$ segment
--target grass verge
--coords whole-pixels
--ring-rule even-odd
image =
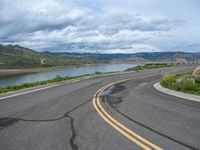
[[[48,80],[36,82],[30,83],[25,83],[20,85],[12,86],[4,87],[0,87],[0,93],[4,93],[14,91],[23,89],[37,86],[42,85],[46,85],[46,84],[59,82],[73,79],[81,77],[82,76],[70,77],[64,77],[56,76],[55,78]]]
[[[70,76],[65,77],[57,76],[53,79],[42,81],[35,82],[31,83],[25,83],[20,85],[4,87],[0,87],[0,94],[13,91],[19,90],[23,89],[37,86],[42,85],[46,85],[50,83],[54,83],[64,81],[73,79],[78,78],[85,76],[92,75],[108,74],[120,72],[118,71],[116,72],[96,72],[93,74],[87,74],[82,76],[68,77]],[[125,71],[135,71],[151,69],[162,68],[167,67],[171,67],[176,65],[162,64],[147,64],[143,66],[138,66],[131,68],[126,69]]]
[[[200,95],[200,77],[196,77],[192,76],[192,74],[190,71],[189,73],[175,74],[167,74],[161,79],[160,84],[165,87],[170,89],[187,93],[191,94]]]
[[[9,92],[14,91],[20,90],[23,89],[37,86],[42,85],[46,85],[52,83],[56,83],[58,82],[70,80],[78,78],[85,76],[94,75],[106,74],[117,73],[115,72],[96,72],[93,74],[88,74],[80,76],[76,76],[72,77],[68,76],[66,77],[62,77],[58,75],[54,78],[49,80],[41,81],[30,83],[26,83],[19,85],[4,87],[0,87],[0,94]]]
[[[138,66],[126,69],[125,71],[138,71],[142,70],[155,69],[168,67],[172,67],[177,66],[173,64],[161,63],[160,64],[158,63],[155,64],[146,64],[143,66]]]

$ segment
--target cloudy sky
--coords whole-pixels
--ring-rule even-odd
[[[200,7],[200,0],[16,0],[0,0],[0,43],[5,44],[16,44],[40,51],[47,51],[83,52],[110,53],[130,53],[141,52],[164,51],[185,51],[200,52],[200,15],[199,11]]]

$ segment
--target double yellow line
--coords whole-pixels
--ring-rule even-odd
[[[106,112],[105,110],[100,103],[100,100],[98,95],[106,89],[115,84],[123,82],[130,80],[131,79],[125,79],[127,80],[122,80],[115,82],[109,84],[101,88],[94,94],[93,99],[93,105],[96,110],[101,117],[109,124],[115,129],[130,140],[145,150],[163,150],[163,149],[156,145],[152,143],[138,134],[134,132],[119,122]]]

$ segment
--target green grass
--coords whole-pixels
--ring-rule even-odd
[[[173,64],[161,63],[159,64],[146,64],[143,66],[138,66],[126,69],[125,71],[138,71],[143,70],[156,69],[160,68],[171,67],[176,66]]]
[[[101,74],[103,74],[103,72],[95,72],[96,75]]]
[[[81,77],[90,75],[94,75],[95,73],[95,75],[106,74],[117,73],[115,72],[96,72],[93,74],[87,74],[82,76],[68,77],[69,76],[65,77],[56,76],[54,79],[42,81],[30,83],[25,83],[20,85],[4,87],[0,87],[0,93],[4,93],[14,91],[23,89],[37,86],[42,85],[46,85],[46,84],[59,82],[73,79]],[[166,67],[170,67],[175,65],[161,64],[147,64],[144,66],[138,66],[133,68],[129,68],[126,70],[124,71],[135,71],[139,70],[152,69]],[[200,82],[200,79],[199,80]]]
[[[113,71],[111,72],[95,72],[95,75],[105,74],[109,74],[121,72],[122,71]]]
[[[59,82],[78,78],[85,76],[94,75],[106,74],[115,73],[117,72],[96,72],[93,74],[87,74],[80,76],[76,76],[72,77],[68,76],[66,77],[62,77],[58,75],[54,78],[49,80],[41,81],[30,83],[26,83],[19,85],[4,87],[0,87],[0,94],[3,93],[14,91],[23,89],[37,86],[42,85],[47,85],[47,84]]]
[[[163,77],[161,81],[160,80],[161,85],[165,87],[173,90],[180,91],[191,94],[200,95],[200,77],[196,77],[192,76],[192,74],[190,71],[189,73],[177,74],[167,74]]]
[[[59,82],[73,79],[80,77],[82,76],[70,77],[64,77],[56,76],[54,79],[42,81],[30,83],[25,83],[20,85],[12,86],[4,87],[0,87],[0,93],[4,93],[12,91],[20,90],[23,89],[37,86],[42,85],[46,85],[46,84]]]
[[[78,78],[85,76],[94,75],[106,74],[117,73],[115,72],[96,72],[93,74],[87,74],[80,76],[76,76],[72,77],[68,76],[66,77],[62,77],[58,75],[54,78],[49,80],[41,81],[30,83],[26,83],[19,85],[4,87],[0,87],[0,94],[3,93],[14,91],[20,90],[23,89],[37,86],[42,85],[47,85],[47,84],[59,82]]]

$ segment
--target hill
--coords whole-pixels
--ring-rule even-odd
[[[142,53],[126,54],[119,54],[121,53],[115,54],[103,54],[85,53],[52,53],[53,55],[60,56],[71,56],[81,58],[94,58],[98,60],[113,60],[114,62],[121,61],[128,62],[147,61],[176,61],[177,59],[181,59],[189,61],[195,61],[200,60],[200,53],[195,53],[177,52],[146,52]]]
[[[0,43],[0,69],[12,69],[31,68],[45,67],[58,66],[77,66],[89,64],[96,64],[100,62],[98,61],[97,61],[91,58],[80,58],[69,56],[57,56],[50,54],[52,53],[47,53],[39,52],[26,48],[16,45],[1,45]]]
[[[10,69],[33,68],[45,67],[60,66],[77,66],[95,64],[107,62],[117,63],[121,63],[126,62],[124,63],[133,62],[141,62],[154,61],[158,62],[165,61],[199,61],[200,59],[200,53],[173,52],[152,52],[146,53],[120,54],[122,53],[113,54],[79,53],[75,53],[59,52],[55,53],[45,52],[39,52],[26,48],[16,45],[1,45],[0,43],[0,69]]]
[[[60,52],[57,52],[51,53],[52,55],[59,56],[68,56],[82,58],[93,58],[99,60],[104,60],[109,61],[113,59],[125,59],[130,57],[130,54],[108,54],[92,53],[76,53]]]
[[[194,53],[178,52],[155,52],[151,53],[138,53],[132,56],[132,57],[136,56],[134,57],[140,57],[146,60],[153,61],[174,61],[178,59],[184,59],[188,61],[193,61],[200,60],[200,53]]]

